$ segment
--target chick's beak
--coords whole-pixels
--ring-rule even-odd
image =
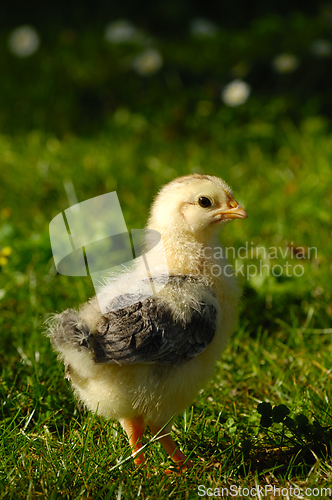
[[[228,208],[225,210],[220,211],[213,215],[216,217],[216,221],[227,220],[235,219],[237,218],[241,219],[249,217],[248,216],[245,210],[233,199],[228,203]]]

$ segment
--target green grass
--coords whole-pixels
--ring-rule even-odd
[[[194,112],[187,118],[183,130],[179,132],[169,116],[156,113],[152,124],[142,115],[122,110],[99,135],[89,138],[66,136],[62,139],[36,131],[17,137],[0,136],[1,200],[0,251],[9,246],[12,251],[0,271],[1,444],[0,491],[3,498],[106,498],[198,498],[198,485],[215,488],[234,484],[243,487],[270,484],[278,486],[321,487],[332,486],[331,442],[332,412],[330,404],[331,382],[331,328],[332,308],[331,285],[331,174],[332,144],[331,133],[324,119],[317,117],[308,118],[297,127],[287,120],[272,124],[262,118],[245,123],[225,126],[218,111],[205,118]],[[247,220],[234,222],[222,230],[220,238],[223,245],[238,249],[246,244],[285,249],[291,241],[295,247],[317,247],[317,254],[305,259],[283,259],[279,251],[276,259],[264,260],[264,264],[284,266],[286,262],[303,265],[303,275],[239,278],[245,286],[238,329],[216,368],[215,377],[200,393],[193,407],[175,421],[174,436],[195,463],[194,469],[180,476],[163,474],[169,464],[162,448],[147,435],[147,470],[136,470],[130,458],[129,445],[118,423],[106,421],[79,408],[63,375],[63,370],[43,332],[45,315],[79,305],[95,292],[88,279],[55,275],[48,233],[49,220],[73,203],[66,196],[64,182],[72,181],[79,201],[114,190],[118,193],[128,228],[143,227],[153,195],[162,184],[178,175],[199,171],[222,176],[233,188],[236,199],[244,205],[249,215]],[[281,423],[261,428],[257,405],[262,401],[287,405],[293,418],[304,413],[312,426],[315,419],[321,425],[324,447],[314,448],[309,430],[296,437]],[[259,264],[259,258],[238,259],[238,264]]]

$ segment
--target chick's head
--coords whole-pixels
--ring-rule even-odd
[[[230,188],[222,179],[213,176],[194,174],[178,178],[163,187],[156,198],[152,206],[149,227],[158,230],[162,235],[166,233],[174,233],[190,234],[195,238],[206,242],[212,238],[220,229],[223,224],[235,218],[247,218],[246,212],[234,199]]]

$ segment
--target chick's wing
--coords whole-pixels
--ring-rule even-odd
[[[212,304],[200,303],[199,308],[192,309],[189,319],[183,320],[175,319],[169,303],[154,297],[150,297],[146,299],[121,309],[104,314],[99,322],[93,343],[94,353],[94,359],[96,363],[116,363],[121,364],[142,363],[179,364],[189,360],[203,351],[211,342],[214,336],[216,327],[216,310]]]

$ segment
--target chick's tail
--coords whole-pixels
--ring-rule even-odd
[[[90,350],[93,339],[92,333],[88,325],[83,323],[80,318],[78,311],[72,309],[68,309],[61,313],[51,316],[47,321],[47,333],[55,350],[61,354],[65,354],[68,349],[71,350],[73,349],[77,351]]]

